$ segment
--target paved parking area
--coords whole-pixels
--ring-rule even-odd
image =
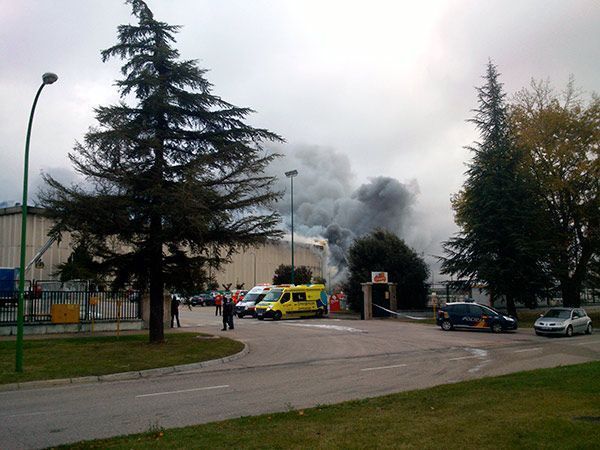
[[[182,330],[222,335],[247,343],[248,353],[241,358],[218,365],[152,378],[65,386],[0,393],[0,448],[27,448],[44,447],[80,440],[140,432],[158,426],[167,428],[277,411],[375,396],[475,378],[529,369],[600,360],[600,334],[568,338],[547,338],[535,336],[532,330],[493,334],[488,331],[461,331],[443,332],[438,327],[390,320],[362,320],[308,319],[273,322],[250,319],[235,319],[235,330],[222,332],[220,318],[214,316],[214,309],[197,307],[191,311],[181,308]]]

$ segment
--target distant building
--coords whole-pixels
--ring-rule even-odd
[[[276,268],[281,264],[291,264],[291,249],[290,242],[285,240],[277,241],[273,240],[264,245],[233,255],[231,263],[224,265],[217,273],[212,273],[219,285],[232,283],[233,288],[238,284],[244,283],[244,288],[251,288],[256,283],[271,283]],[[18,267],[20,263],[21,206],[0,208],[0,267]],[[58,265],[66,261],[72,252],[70,235],[63,235],[61,242],[54,242],[43,256],[40,264],[30,269],[26,276],[27,280],[53,280]],[[48,241],[48,233],[54,222],[44,215],[44,208],[28,207],[26,254],[26,264],[33,259],[38,250]],[[306,243],[299,243],[295,241],[294,261],[296,266],[304,265],[310,267],[315,277],[324,277],[326,260],[326,250],[324,242]]]

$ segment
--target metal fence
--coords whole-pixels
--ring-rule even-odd
[[[95,292],[85,291],[44,291],[33,294],[31,290],[26,293],[24,303],[24,320],[26,324],[52,323],[52,305],[64,304],[79,305],[79,321],[83,323],[108,321],[141,319],[140,296],[138,292],[114,291]],[[17,307],[18,291],[7,292],[3,291],[0,296],[0,325],[11,325],[17,323]]]

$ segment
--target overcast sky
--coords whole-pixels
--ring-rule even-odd
[[[345,196],[376,177],[396,178],[414,197],[405,222],[411,224],[399,232],[430,264],[440,251],[440,243],[456,231],[448,199],[460,188],[470,154],[463,147],[478,137],[467,120],[476,104],[475,86],[479,86],[489,57],[497,64],[508,95],[529,84],[530,78],[548,78],[559,88],[565,85],[571,73],[586,96],[600,91],[600,2],[596,0],[412,1],[253,1],[147,0],[157,19],[183,26],[176,44],[184,59],[197,59],[200,67],[210,69],[207,76],[214,85],[213,93],[236,105],[252,107],[256,112],[247,121],[282,135],[288,143],[281,149],[288,156],[277,164],[278,171],[302,163],[297,154],[306,159],[307,149],[329,159],[339,170],[323,176],[344,177]],[[118,97],[112,82],[120,76],[118,59],[102,64],[99,52],[115,43],[117,25],[131,22],[130,7],[119,0],[0,0],[0,201],[21,201],[24,140],[30,107],[44,71],[57,72],[60,81],[45,88],[37,108],[31,144],[30,169],[30,192],[35,193],[41,170],[69,180],[70,165],[66,155],[94,122],[92,107],[114,103]],[[305,171],[294,182],[298,191],[316,175]]]

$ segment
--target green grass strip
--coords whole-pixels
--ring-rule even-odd
[[[0,341],[0,384],[40,380],[93,376],[171,366],[198,362],[225,357],[243,350],[243,343],[225,338],[214,338],[196,333],[174,333],[165,335],[165,342],[161,344],[149,344],[147,334],[93,337],[79,337],[55,339],[30,339],[24,341],[24,373],[14,372],[15,356],[15,341]]]
[[[258,416],[168,430],[154,429],[142,434],[85,442],[59,448],[78,449],[226,449],[404,449],[478,449],[482,448],[505,449],[597,449],[600,442],[600,361],[579,365],[537,370],[395,394],[382,397],[296,411]]]

